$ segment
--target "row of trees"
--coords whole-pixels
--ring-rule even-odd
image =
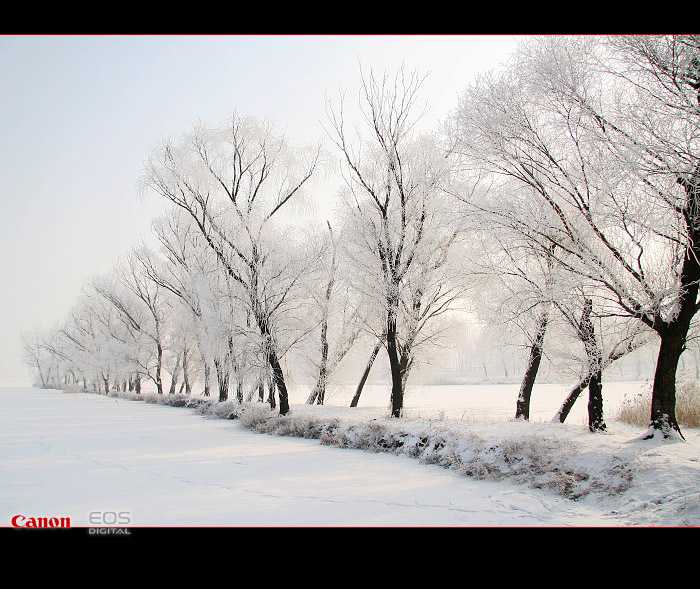
[[[25,341],[27,353],[46,385],[46,360],[77,381],[135,388],[146,377],[163,393],[163,372],[170,374],[170,393],[201,381],[208,396],[214,371],[221,400],[227,399],[231,378],[238,398],[278,399],[280,414],[289,412],[288,384],[281,358],[303,349],[315,378],[309,402],[324,402],[327,382],[352,347],[366,347],[368,360],[353,405],[380,350],[385,349],[391,382],[391,415],[400,417],[406,383],[419,351],[438,340],[452,310],[469,306],[482,321],[504,323],[527,340],[529,358],[517,401],[516,416],[527,420],[532,389],[546,345],[566,345],[580,366],[579,376],[556,417],[563,422],[576,399],[589,388],[589,429],[603,430],[602,373],[610,364],[643,345],[659,345],[649,435],[679,430],[675,415],[675,380],[679,361],[692,333],[700,276],[699,173],[700,42],[697,37],[547,38],[524,42],[504,70],[481,75],[464,93],[440,132],[419,133],[416,125],[421,79],[402,70],[395,76],[362,76],[360,99],[363,126],[350,128],[344,100],[328,104],[328,133],[339,157],[342,180],[335,221],[317,225],[303,208],[314,196],[314,181],[329,160],[321,148],[294,148],[267,123],[235,116],[223,126],[198,125],[176,142],[166,142],[148,161],[142,187],[161,196],[170,208],[154,225],[160,251],[137,248],[109,277],[93,281],[66,321],[44,338]]]

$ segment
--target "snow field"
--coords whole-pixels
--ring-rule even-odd
[[[87,526],[93,510],[128,511],[133,526],[681,526],[700,524],[700,432],[685,429],[686,442],[643,442],[639,431],[608,419],[608,433],[591,435],[582,423],[512,422],[503,406],[493,417],[450,418],[467,410],[458,404],[441,412],[433,407],[435,390],[407,396],[408,418],[388,420],[386,408],[292,405],[291,415],[281,418],[260,405],[238,414],[239,419],[212,419],[203,405],[198,409],[169,407],[92,394],[73,394],[33,389],[0,389],[1,455],[0,516],[6,526],[17,512],[29,516],[71,516],[72,526]],[[238,404],[211,404],[226,418],[226,409]],[[460,392],[447,389],[444,399]]]

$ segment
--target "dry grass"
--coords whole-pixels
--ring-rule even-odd
[[[681,427],[700,428],[700,382],[694,381],[680,383],[677,387],[676,398],[676,419]],[[618,420],[632,425],[645,427],[649,425],[651,409],[651,387],[633,397],[625,399],[617,416]]]

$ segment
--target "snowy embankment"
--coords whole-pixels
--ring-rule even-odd
[[[170,398],[151,394],[143,400],[175,406],[190,406],[203,415],[239,420],[243,426],[259,433],[314,439],[327,446],[393,454],[416,459],[422,464],[437,465],[474,479],[520,485],[535,489],[543,489],[574,501],[590,496],[592,502],[611,502],[611,511],[630,518],[629,524],[666,525],[700,525],[700,431],[692,429],[683,432],[687,440],[651,441],[641,439],[645,432],[608,419],[609,432],[590,434],[581,420],[586,403],[579,403],[578,423],[520,422],[504,419],[502,410],[498,419],[466,418],[464,408],[461,418],[449,418],[446,411],[407,409],[408,418],[400,420],[388,418],[386,409],[373,407],[357,408],[296,404],[288,416],[280,416],[266,405],[257,403],[220,402],[175,395]],[[629,387],[629,383],[612,384],[612,401]],[[133,394],[117,393],[133,399]],[[446,394],[454,393],[454,389],[447,388]],[[636,382],[630,390],[640,388]],[[504,387],[480,386],[485,389]]]
[[[468,417],[472,412],[463,406],[435,412],[426,408],[417,393],[405,419],[390,419],[382,407],[308,406],[293,398],[292,413],[282,418],[263,404],[220,403],[199,397],[141,395],[141,400],[152,404],[123,402],[120,397],[136,397],[127,393],[111,396],[28,390],[0,395],[4,479],[0,502],[4,516],[34,509],[36,515],[75,515],[90,506],[102,509],[128,508],[135,525],[475,525],[615,526],[624,525],[675,526],[700,525],[700,430],[685,429],[686,441],[641,441],[641,430],[608,419],[608,433],[590,434],[581,421],[558,425],[547,421],[513,422],[501,415]],[[28,465],[44,461],[50,474],[33,472]],[[186,407],[181,411],[159,409],[155,404]],[[339,452],[332,447],[359,449],[363,452]],[[227,497],[221,502],[211,502],[212,493]],[[87,495],[75,503],[74,488]],[[62,487],[65,478],[72,490]]]

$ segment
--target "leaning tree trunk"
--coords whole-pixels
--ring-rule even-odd
[[[277,389],[279,400],[279,415],[286,415],[289,411],[288,391],[280,361],[276,350],[271,328],[268,320],[260,308],[260,304],[255,300],[254,313],[255,319],[263,339],[267,362],[272,372],[272,379],[274,384],[271,388],[270,399],[274,400],[274,389]]]
[[[642,344],[645,340],[635,341],[633,337],[624,348],[619,345],[612,351],[607,356],[597,367],[598,374],[591,373],[589,365],[586,373],[570,391],[559,410],[555,415],[552,421],[564,423],[574,404],[582,392],[589,386],[589,382],[595,377],[600,381],[603,370],[611,364],[634,350]],[[589,407],[589,427],[591,423],[591,407]],[[600,396],[602,404],[602,390]],[[601,409],[601,421],[602,419],[602,407]],[[599,396],[594,393],[594,397]]]
[[[585,376],[576,383],[570,391],[559,409],[555,415],[552,421],[564,423],[579,396],[588,386],[591,376],[590,372],[587,372]]]
[[[350,405],[350,407],[357,407],[362,392],[369,375],[371,368],[384,342],[383,337],[377,342],[368,361]]]
[[[540,320],[535,338],[530,348],[529,360],[526,371],[522,380],[516,405],[516,419],[529,420],[530,403],[531,395],[535,380],[540,366],[542,355],[544,339],[548,322],[548,313],[545,313]]]
[[[270,396],[274,403],[274,390],[277,389],[279,401],[279,414],[282,415],[289,413],[289,407],[288,392],[280,362],[276,354],[273,350],[268,350],[268,361],[272,369],[274,386],[271,386]]]

